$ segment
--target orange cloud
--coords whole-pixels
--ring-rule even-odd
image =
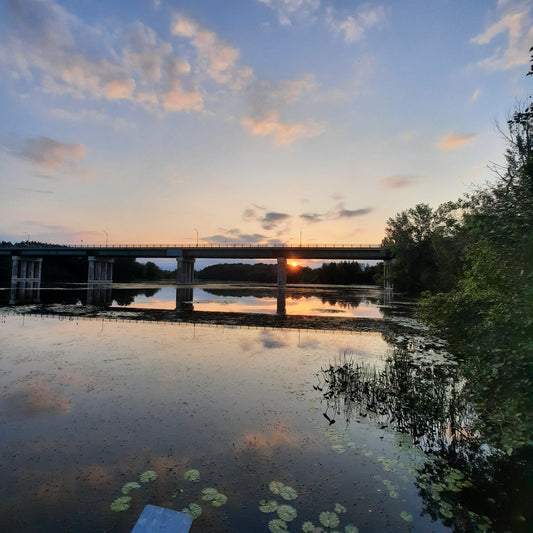
[[[439,148],[443,150],[450,150],[462,147],[469,143],[475,136],[474,134],[456,134],[452,133],[442,138],[439,144]]]

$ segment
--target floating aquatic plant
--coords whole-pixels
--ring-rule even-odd
[[[357,527],[355,525],[351,524],[347,524],[345,527],[345,533],[359,533],[359,531]]]
[[[324,512],[321,512],[319,516],[320,521],[323,526],[331,528],[336,527],[339,525],[339,519],[336,513],[328,511]]]
[[[346,513],[346,508],[342,505],[338,503],[336,503],[335,506],[335,512],[339,514]]]
[[[198,470],[192,469],[190,470],[189,470],[185,473],[184,478],[186,480],[195,482],[199,481],[200,477],[200,474]]]
[[[280,482],[276,481],[272,481],[269,485],[270,490],[275,494],[280,494],[281,492],[281,490],[284,486],[284,484]]]
[[[274,519],[269,522],[268,527],[270,532],[273,533],[282,533],[288,531],[286,522],[280,519]]]
[[[311,533],[314,531],[315,527],[313,523],[309,521],[306,521],[302,526],[302,531],[305,533]]]
[[[295,519],[297,515],[297,512],[295,508],[289,505],[280,505],[277,510],[278,515],[280,518],[286,522],[289,522]]]
[[[228,499],[224,494],[220,493],[218,493],[215,498],[211,501],[213,507],[219,507],[227,503]]]
[[[140,474],[139,478],[142,483],[144,483],[155,480],[157,476],[156,472],[152,470],[148,470]]]
[[[210,501],[214,507],[219,507],[227,503],[227,496],[221,493],[219,493],[217,489],[211,488],[202,489],[202,499],[205,501]]]
[[[129,493],[131,490],[140,488],[141,486],[139,483],[135,482],[128,482],[122,487],[121,492],[126,495],[129,494]]]
[[[400,512],[400,516],[404,521],[408,522],[412,522],[413,520],[413,516],[405,511]]]
[[[119,511],[124,511],[128,509],[130,507],[131,497],[127,496],[121,496],[113,501],[110,506],[111,510],[121,512]]]
[[[202,513],[202,508],[198,504],[192,503],[187,507],[183,509],[182,508],[182,512],[189,515],[194,519],[198,518]]]
[[[264,500],[264,499],[259,502],[259,508],[262,512],[266,513],[270,513],[275,511],[278,509],[279,505],[275,500]]]
[[[284,485],[286,486],[283,486],[280,492],[280,494],[284,500],[292,500],[296,499],[298,495],[296,490],[289,486]]]
[[[217,495],[218,494],[218,490],[214,488],[205,488],[201,490],[202,494],[202,499],[205,501],[210,501],[214,499]]]

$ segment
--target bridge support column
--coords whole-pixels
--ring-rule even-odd
[[[277,258],[278,267],[277,276],[277,280],[278,288],[282,288],[285,289],[286,285],[286,278],[287,280],[286,271],[287,259],[284,257],[279,257],[281,258]]]
[[[177,284],[189,284],[194,282],[194,267],[195,259],[191,258],[177,257],[177,263],[176,280]]]
[[[41,282],[42,258],[23,258],[19,256],[12,256],[12,275],[11,282]]]
[[[176,290],[176,314],[179,315],[183,313],[191,312],[194,310],[193,301],[193,287],[177,287]]]
[[[88,280],[89,284],[95,283],[112,283],[114,258],[105,258],[90,256],[88,258],[89,263],[88,266]]]
[[[390,277],[390,271],[391,261],[386,259],[383,263],[384,267],[384,288],[388,290],[392,290],[393,286]]]

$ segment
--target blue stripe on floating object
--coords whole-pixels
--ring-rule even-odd
[[[190,515],[180,512],[151,505],[146,505],[135,525],[131,533],[189,533],[193,519]]]

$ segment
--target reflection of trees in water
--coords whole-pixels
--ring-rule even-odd
[[[134,301],[136,296],[143,295],[148,298],[153,296],[160,291],[160,288],[128,289],[121,288],[117,289],[113,288],[112,293],[112,300],[116,301],[117,305],[122,306],[126,306],[131,305]]]
[[[388,359],[382,369],[378,369],[375,365],[358,361],[345,355],[342,360],[322,370],[318,375],[318,387],[326,400],[328,416],[342,415],[348,424],[354,417],[366,417],[375,418],[379,423],[391,426],[394,430],[411,435],[413,442],[426,451],[436,450],[455,445],[466,432],[465,428],[472,422],[473,413],[464,399],[463,385],[453,367],[442,365],[423,365],[416,361],[405,351],[397,350],[394,356]]]
[[[341,290],[343,289],[330,290],[307,288],[296,288],[286,287],[285,292],[286,298],[297,300],[304,298],[310,298],[314,297],[320,299],[323,304],[328,304],[332,306],[337,306],[344,309],[357,308],[363,303],[373,304],[377,305],[381,303],[382,299],[378,290],[375,297],[367,295],[363,298],[350,289]],[[238,297],[275,298],[278,290],[274,287],[253,287],[251,288],[220,288],[222,289],[202,288],[205,292],[216,296],[227,297]]]
[[[533,449],[531,445],[522,446],[511,454],[492,446],[491,424],[484,424],[484,417],[490,418],[490,414],[475,411],[474,405],[479,405],[479,399],[471,397],[473,388],[462,374],[460,367],[442,364],[424,364],[403,349],[396,349],[381,369],[347,356],[318,372],[318,381],[314,388],[320,390],[326,402],[325,416],[333,423],[336,416],[342,415],[347,423],[355,419],[367,417],[398,432],[410,435],[414,444],[424,452],[426,460],[416,473],[418,489],[424,503],[424,509],[432,518],[441,520],[456,531],[531,531],[533,486],[531,475]],[[487,397],[492,396],[489,389],[483,393]]]

